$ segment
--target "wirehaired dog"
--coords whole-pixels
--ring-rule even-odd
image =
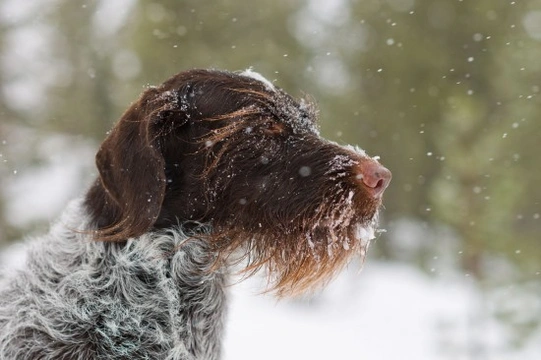
[[[265,267],[268,275],[268,288],[281,297],[305,293],[323,285],[354,256],[363,257],[376,228],[381,197],[391,178],[389,171],[358,148],[338,145],[320,138],[314,105],[308,100],[296,100],[257,73],[249,70],[241,73],[203,70],[191,70],[174,76],[158,87],[148,88],[124,114],[100,147],[96,159],[99,177],[82,199],[74,201],[47,235],[30,242],[25,267],[3,277],[0,292],[0,359],[219,359],[224,316],[227,275],[233,263],[242,264],[245,273],[250,275]]]

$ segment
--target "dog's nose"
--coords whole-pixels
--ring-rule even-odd
[[[378,161],[370,160],[368,161],[362,161],[360,165],[356,169],[356,179],[361,181],[370,193],[375,197],[381,197],[384,191],[388,186],[390,182],[392,175],[390,171],[382,165],[377,162]]]

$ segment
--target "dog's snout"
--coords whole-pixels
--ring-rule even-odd
[[[362,161],[359,166],[356,166],[355,171],[356,175],[355,176],[359,183],[363,184],[368,191],[375,197],[381,197],[383,193],[388,186],[390,182],[392,175],[390,171],[378,162],[373,160]]]

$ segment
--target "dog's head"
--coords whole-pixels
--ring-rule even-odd
[[[315,107],[308,99],[297,101],[258,74],[250,71],[239,73],[202,70],[193,70],[176,75],[160,86],[147,89],[122,117],[102,145],[96,157],[100,178],[87,197],[87,203],[99,230],[98,237],[104,240],[121,241],[140,235],[154,228],[164,228],[191,221],[209,223],[214,230],[210,241],[222,259],[239,248],[249,261],[247,269],[255,271],[263,266],[268,267],[271,285],[281,295],[301,292],[326,281],[355,254],[364,253],[377,225],[377,216],[382,194],[390,180],[390,172],[358,148],[338,145],[321,138],[318,130]]]

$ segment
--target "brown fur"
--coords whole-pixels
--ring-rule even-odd
[[[193,70],[176,75],[159,87],[147,89],[124,114],[103,143],[97,155],[97,165],[101,176],[87,194],[86,203],[96,227],[96,240],[122,242],[152,230],[193,222],[210,224],[213,229],[208,241],[219,260],[219,266],[233,257],[238,261],[247,260],[246,272],[251,275],[264,266],[268,271],[270,288],[280,296],[304,293],[324,284],[354,256],[363,256],[368,243],[359,238],[359,227],[374,226],[382,199],[361,182],[363,164],[375,165],[376,161],[359,152],[325,141],[318,135],[314,106],[307,101],[296,101],[280,89],[268,89],[265,84],[250,77],[228,72]],[[381,166],[385,174],[377,186],[387,186],[391,174]]]

